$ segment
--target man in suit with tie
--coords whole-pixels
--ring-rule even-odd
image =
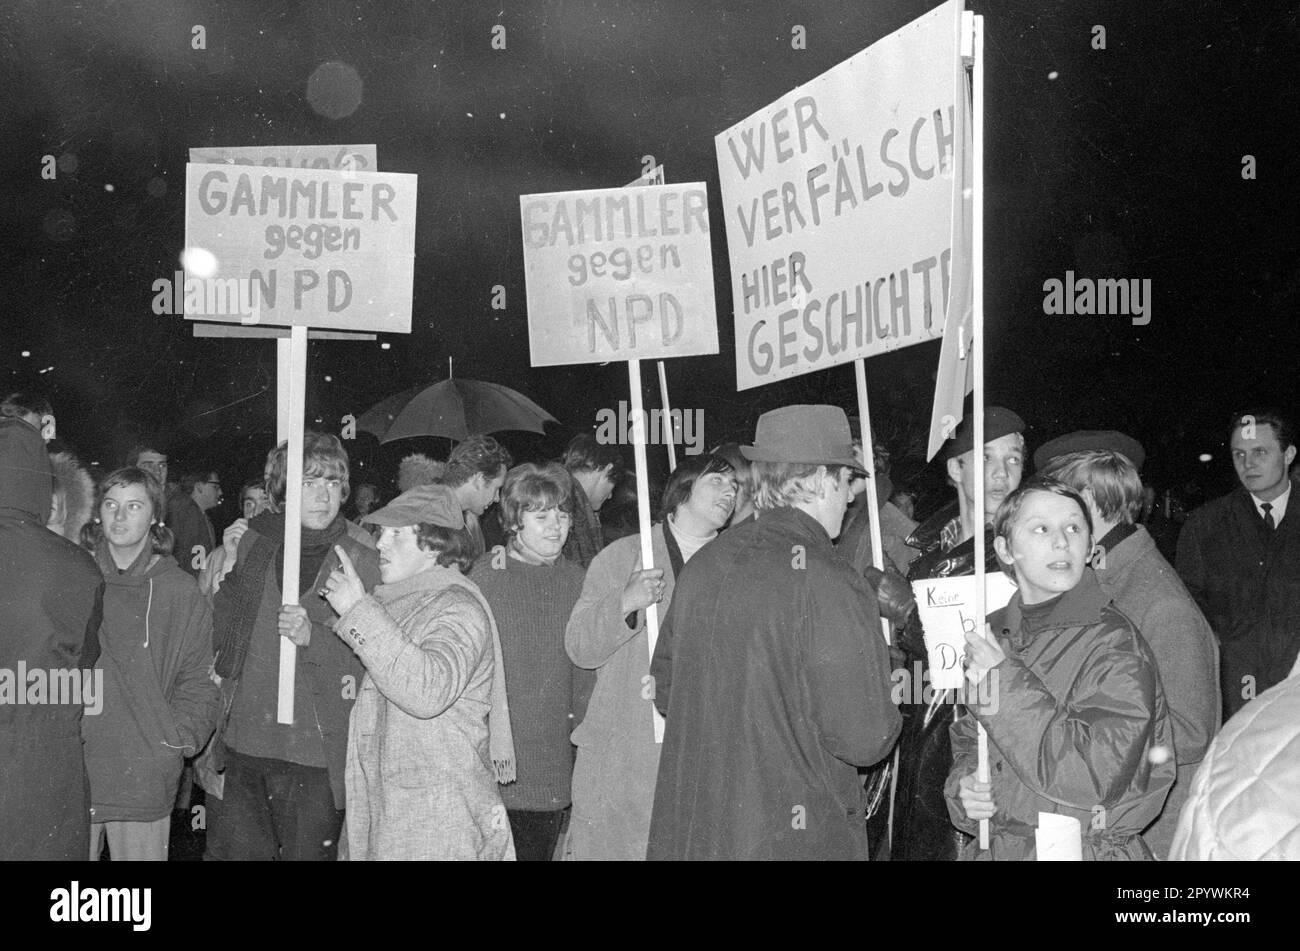
[[[1235,414],[1231,421],[1230,449],[1240,487],[1198,509],[1187,519],[1178,544],[1176,569],[1213,628],[1220,643],[1222,691],[1225,721],[1255,696],[1286,678],[1296,660],[1300,641],[1300,498],[1291,506],[1292,484],[1287,472],[1297,453],[1292,423],[1280,413],[1267,408]]]

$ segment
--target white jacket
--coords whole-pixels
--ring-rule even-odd
[[[1246,705],[1227,724],[1211,746],[1196,775],[1176,831],[1169,859],[1175,860],[1300,860],[1300,739],[1300,677],[1293,675]]]

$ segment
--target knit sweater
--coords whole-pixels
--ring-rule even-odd
[[[500,787],[502,801],[508,810],[554,811],[569,806],[574,753],[570,738],[577,671],[565,652],[564,629],[583,588],[584,570],[561,557],[552,565],[535,565],[522,562],[499,549],[480,558],[470,574],[492,609],[500,634],[517,765],[517,781]]]

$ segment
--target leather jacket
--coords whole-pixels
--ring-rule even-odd
[[[956,707],[949,691],[939,692],[931,703],[916,702],[929,682],[924,633],[917,611],[912,611],[896,643],[903,653],[907,676],[902,682],[908,686],[899,709],[905,721],[899,743],[899,764],[894,806],[893,845],[886,853],[888,804],[887,799],[872,817],[870,833],[876,858],[931,861],[956,860],[966,836],[951,824],[943,788],[953,763],[949,732]],[[973,574],[975,562],[973,537],[950,547],[944,543],[945,528],[960,514],[955,499],[917,527],[907,539],[907,544],[923,552],[909,568],[908,581]],[[992,530],[985,534],[986,571],[1000,571],[993,545]]]

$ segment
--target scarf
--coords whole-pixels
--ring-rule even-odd
[[[233,605],[230,624],[221,632],[214,631],[215,671],[223,678],[238,679],[242,672],[261,604],[269,567],[274,566],[278,584],[283,587],[284,514],[266,512],[251,520],[249,527],[258,533],[244,561],[236,566],[241,582],[232,587]],[[309,590],[334,544],[346,535],[346,523],[342,517],[336,517],[325,530],[301,529],[299,598]]]
[[[476,585],[455,569],[440,566],[423,571],[400,581],[376,586],[372,594],[381,604],[406,594],[422,590],[440,591],[456,585],[471,594],[484,611],[489,623],[495,663],[491,688],[491,708],[488,719],[489,735],[489,751],[497,783],[504,785],[516,781],[516,758],[510,721],[503,658],[498,628],[489,605]]]

